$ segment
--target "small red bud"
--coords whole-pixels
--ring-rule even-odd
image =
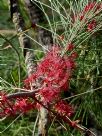
[[[75,59],[79,56],[78,55],[76,52],[73,52],[71,55],[72,58]]]
[[[67,45],[67,49],[68,51],[72,51],[74,49],[74,45],[71,43]]]

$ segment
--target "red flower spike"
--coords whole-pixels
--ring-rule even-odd
[[[60,87],[64,85],[65,85],[65,84],[68,80],[71,74],[71,69],[74,68],[74,63],[73,59],[75,55],[73,55],[73,58],[67,57],[63,57],[63,59],[60,55],[60,48],[58,47],[53,47],[51,51],[47,54],[42,62],[38,65],[36,73],[34,74],[33,75],[38,75],[34,79],[32,75],[26,80],[25,80],[26,82],[25,83],[26,85],[33,82],[33,83],[37,84],[38,80],[40,81],[40,85],[42,85],[38,87],[40,88],[43,84],[47,84],[47,86],[53,86]]]
[[[65,91],[69,89],[69,82],[71,77],[72,71],[75,67],[75,63],[74,61],[76,57],[76,56],[74,53],[72,56],[68,56],[64,55],[62,58],[61,53],[61,48],[57,46],[53,46],[51,50],[47,53],[43,60],[41,61],[37,67],[36,72],[30,76],[28,78],[25,83],[27,86],[27,84],[29,85],[33,83],[38,90],[39,90],[35,95],[36,99],[40,99],[38,100],[43,104],[49,104],[49,105],[53,103],[57,100],[60,99],[61,93],[63,91]],[[59,103],[54,106],[54,107],[56,111],[61,113],[61,115],[66,115],[70,117],[72,115],[73,111],[70,105],[63,101],[60,101]],[[69,50],[72,50],[74,48],[74,44],[73,46],[72,43],[68,46]],[[37,104],[36,107],[36,108],[40,109],[41,105]],[[25,108],[26,110],[26,104],[23,109],[23,112]],[[18,108],[21,109],[22,109],[22,107]]]
[[[33,84],[36,89],[38,89],[38,92],[35,93],[35,101],[39,102],[37,104],[33,102],[32,103],[32,99],[24,98],[26,97],[22,98],[20,97],[22,96],[18,95],[17,99],[12,98],[8,97],[10,99],[7,99],[5,94],[0,94],[0,100],[1,104],[0,106],[1,110],[1,114],[0,115],[10,115],[23,112],[24,113],[28,112],[30,110],[36,108],[34,107],[39,108],[43,105],[47,105],[46,104],[50,105],[50,107],[56,109],[54,110],[63,116],[68,116],[70,117],[72,115],[73,111],[72,107],[69,104],[62,100],[53,106],[52,104],[56,102],[54,101],[61,99],[61,92],[69,89],[69,82],[71,77],[72,71],[75,67],[75,63],[74,60],[76,57],[76,55],[67,56],[65,55],[61,56],[61,48],[57,46],[53,46],[51,50],[48,52],[44,58],[39,64],[36,69],[36,72],[31,75],[25,80],[24,81],[25,87],[30,89],[30,86]],[[68,50],[72,50],[74,47],[71,43],[68,48],[70,49]],[[4,106],[3,104],[4,101]]]

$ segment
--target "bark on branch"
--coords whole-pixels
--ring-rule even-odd
[[[21,48],[22,48],[25,59],[25,61],[27,69],[28,76],[29,76],[34,72],[36,68],[35,69],[36,65],[34,63],[34,53],[30,50],[28,49],[31,49],[31,44],[30,40],[23,32],[25,29],[25,23],[23,18],[20,12],[18,4],[18,0],[12,0],[12,13],[13,11],[12,16],[13,22],[15,26],[16,30],[19,34],[19,40]]]

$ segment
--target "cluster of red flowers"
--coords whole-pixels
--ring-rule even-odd
[[[91,13],[94,14],[94,17],[98,15],[98,14],[102,9],[102,3],[92,2],[91,2],[87,5],[86,5],[82,12],[78,15],[77,14],[74,18],[74,23],[77,18],[81,21],[85,20],[83,21],[87,22],[87,31],[89,32],[95,29],[97,24],[97,21],[94,19],[92,19],[88,17],[89,13],[93,12]]]
[[[86,5],[83,11],[83,13],[90,12],[88,11],[94,10],[94,12],[98,12],[96,11],[100,10],[101,6],[102,6],[101,3],[93,2],[91,2],[87,5]]]
[[[95,28],[97,24],[95,20],[92,20],[87,26],[87,31],[89,31],[89,32],[95,29]]]
[[[77,57],[77,53],[75,52],[73,52],[70,56],[64,55],[62,58],[61,53],[61,49],[57,46],[53,46],[53,47],[50,52],[48,52],[46,56],[44,58],[39,64],[37,68],[37,71],[25,80],[25,86],[30,87],[31,83],[32,85],[34,84],[38,90],[37,95],[36,95],[41,102],[46,105],[47,104],[51,105],[54,102],[59,100],[59,103],[63,104],[61,105],[64,105],[58,108],[58,105],[55,106],[56,109],[57,107],[57,111],[65,113],[65,109],[68,116],[72,110],[68,110],[72,108],[67,104],[67,105],[63,102],[62,101],[60,102],[61,96],[61,92],[64,91],[68,90],[69,85],[69,81],[71,77],[72,72],[75,67],[75,58]],[[70,51],[72,51],[74,47],[74,45],[72,44],[68,44],[67,50]]]
[[[30,101],[29,99],[25,98],[17,98],[16,100],[12,99],[8,100],[10,99],[8,99],[6,94],[1,93],[0,96],[0,114],[1,118],[3,116],[9,115],[7,116],[12,115],[14,115],[18,113],[18,114],[21,113],[25,113],[34,108],[35,108],[35,103]]]
[[[40,106],[44,105],[46,106],[46,104],[51,106],[53,107],[51,108],[59,113],[59,114],[64,115],[70,116],[73,112],[73,111],[70,105],[64,101],[61,100],[61,94],[63,91],[67,91],[69,88],[69,83],[72,73],[72,72],[75,67],[75,58],[77,57],[77,53],[75,52],[74,52],[69,56],[65,55],[61,56],[61,48],[57,46],[53,46],[51,50],[47,53],[42,61],[38,64],[36,72],[34,73],[30,76],[24,81],[25,87],[25,88],[30,90],[31,89],[30,86],[33,86],[33,89],[37,89],[38,90],[30,100],[28,97],[26,97],[22,98],[22,97],[14,99],[8,99],[6,96],[8,95],[1,94],[0,105],[0,106],[2,110],[1,115],[9,115],[18,113],[22,112],[25,113],[30,110],[36,108],[38,108],[37,104],[38,105],[40,105],[39,107],[40,108]],[[72,51],[74,48],[74,46],[71,42],[69,45],[68,43],[67,49],[68,51]],[[39,103],[36,101],[34,101],[34,97],[35,98],[41,103]],[[57,104],[55,103],[58,102]]]
[[[97,12],[100,11],[100,10],[102,6],[100,3],[92,2],[93,3],[88,3],[90,4],[86,5],[83,11],[80,19],[83,20],[83,19],[87,13],[93,11],[93,14],[97,15]],[[96,27],[97,23],[97,21],[93,19],[88,23],[87,27],[87,31],[91,31]]]
[[[59,101],[58,103],[56,103],[54,107],[57,112],[61,115],[67,116],[70,117],[72,115],[73,111],[72,107],[69,105],[68,104],[68,103],[63,100]]]

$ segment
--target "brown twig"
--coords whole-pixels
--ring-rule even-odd
[[[9,94],[5,97],[8,99],[13,99],[11,98],[15,99],[13,98],[19,98],[32,97],[35,95],[35,91],[30,91],[32,92],[20,92]]]

